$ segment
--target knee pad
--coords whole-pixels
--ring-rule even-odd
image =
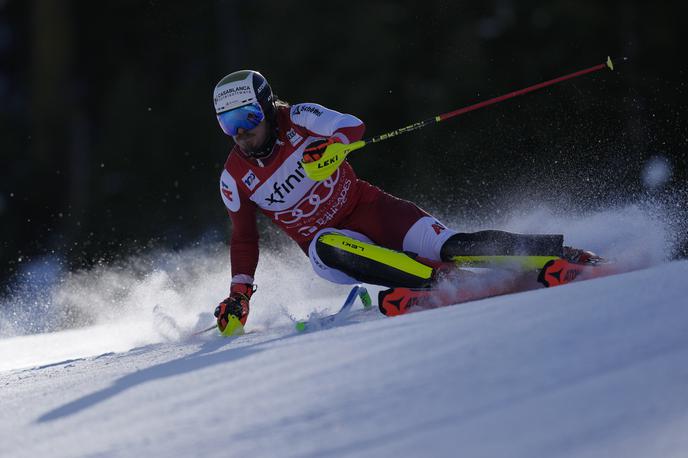
[[[431,282],[433,272],[432,268],[417,261],[407,254],[368,243],[334,232],[329,232],[318,237],[316,241],[316,252],[321,261],[331,268],[339,270],[361,282],[391,287],[402,286],[417,288],[429,286]]]

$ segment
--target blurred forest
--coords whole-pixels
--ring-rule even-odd
[[[64,261],[68,268],[87,266],[137,251],[161,247],[174,250],[209,241],[228,240],[230,225],[218,193],[219,174],[231,144],[215,122],[211,90],[222,76],[245,67],[262,71],[279,97],[293,103],[311,101],[360,117],[366,122],[368,135],[376,135],[463,106],[603,62],[607,56],[629,58],[613,72],[604,71],[580,78],[367,148],[349,158],[360,176],[399,196],[417,201],[440,215],[476,215],[486,218],[532,202],[549,204],[565,211],[581,211],[647,196],[685,209],[688,140],[685,47],[687,2],[524,0],[398,2],[394,1],[170,1],[0,0],[0,149],[3,167],[0,182],[0,283],[7,283],[26,263],[49,255]],[[671,165],[669,181],[649,185],[641,179],[645,163],[657,156]],[[685,242],[675,256],[686,256]]]

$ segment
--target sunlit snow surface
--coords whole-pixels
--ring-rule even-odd
[[[261,287],[253,302],[247,335],[230,341],[211,334],[188,338],[189,332],[212,324],[212,305],[226,294],[227,266],[224,252],[189,251],[176,255],[155,270],[136,274],[106,267],[70,276],[56,288],[57,306],[77,308],[84,327],[26,336],[7,315],[2,328],[8,336],[0,340],[0,399],[4,414],[0,418],[0,456],[472,456],[687,456],[688,448],[688,312],[686,308],[688,261],[665,263],[673,228],[636,206],[577,218],[560,218],[538,211],[505,222],[508,231],[565,232],[567,243],[628,259],[645,256],[655,267],[613,277],[485,300],[389,319],[372,312],[357,312],[345,326],[304,335],[294,333],[290,317],[304,318],[313,311],[334,311],[349,288],[324,283],[311,273],[305,258],[295,249],[262,253],[258,277]],[[447,221],[462,230],[482,229],[455,221]]]

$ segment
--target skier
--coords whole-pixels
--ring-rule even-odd
[[[599,259],[592,253],[563,246],[563,235],[524,235],[492,230],[473,233],[460,233],[449,228],[413,203],[399,199],[356,177],[351,165],[345,160],[332,176],[319,182],[308,179],[301,164],[318,160],[328,145],[338,141],[346,144],[362,139],[365,127],[363,122],[350,114],[343,114],[314,103],[289,104],[276,97],[267,81],[258,71],[244,70],[228,74],[214,88],[214,106],[221,129],[235,141],[221,174],[220,185],[221,196],[231,218],[233,228],[230,243],[232,277],[229,297],[222,301],[215,310],[219,329],[227,336],[245,324],[249,313],[249,302],[255,290],[254,279],[259,253],[256,211],[260,210],[294,240],[309,258],[317,275],[335,283],[350,284],[362,282],[393,287],[428,288],[447,277],[460,278],[453,261],[456,256],[534,255],[564,258],[577,263],[591,263]],[[566,282],[566,278],[549,278],[549,285]],[[404,310],[388,310],[381,304],[382,313],[397,314]]]

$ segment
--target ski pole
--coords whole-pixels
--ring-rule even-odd
[[[202,330],[198,331],[192,333],[191,336],[195,336],[200,335],[207,332],[217,328],[217,324]]]
[[[469,112],[540,89],[571,79],[607,68],[614,71],[614,64],[609,56],[606,62],[549,80],[499,96],[430,118],[384,134],[362,140],[349,144],[333,143],[327,146],[320,159],[309,162],[304,162],[303,167],[308,177],[317,181],[321,181],[331,176],[346,158],[348,154],[367,145],[380,142],[397,136],[401,134],[418,130],[432,124],[438,123]],[[624,62],[628,58],[623,58]]]

